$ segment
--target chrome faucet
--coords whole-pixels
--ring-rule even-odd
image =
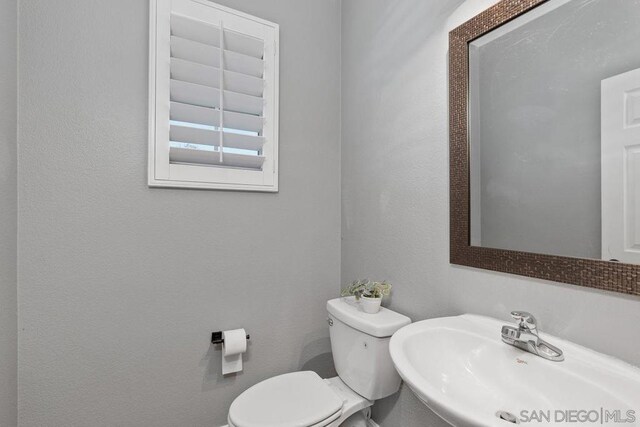
[[[512,311],[511,315],[519,325],[516,327],[506,325],[502,327],[501,333],[503,342],[539,356],[545,359],[553,361],[564,361],[563,351],[543,340],[539,337],[536,318],[531,314],[523,311]]]

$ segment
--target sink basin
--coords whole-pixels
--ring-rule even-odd
[[[552,362],[504,343],[501,339],[501,326],[509,323],[482,316],[466,314],[461,316],[431,319],[411,324],[396,332],[390,342],[390,353],[397,371],[417,397],[444,420],[455,426],[507,426],[513,423],[540,425],[602,424],[634,426],[640,425],[640,370],[615,358],[601,354],[550,335],[540,334],[541,338],[562,349],[566,359],[562,362]],[[500,419],[498,411],[504,411]]]

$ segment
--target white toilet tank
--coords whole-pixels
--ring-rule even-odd
[[[401,380],[393,365],[389,351],[389,343],[391,335],[400,328],[412,323],[408,317],[382,307],[380,312],[375,314],[365,314],[353,297],[333,299],[327,302],[327,310],[329,314],[330,335],[333,358],[336,370],[342,381],[358,394],[370,400],[377,400],[388,396],[398,391]]]

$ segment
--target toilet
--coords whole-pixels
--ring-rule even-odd
[[[304,371],[284,374],[267,379],[251,387],[238,396],[231,404],[228,415],[228,427],[328,427],[364,425],[353,421],[357,418],[364,420],[375,400],[382,399],[399,391],[401,379],[395,370],[389,352],[389,343],[392,333],[412,322],[408,317],[385,308],[376,314],[365,314],[353,297],[331,299],[327,304],[329,330],[334,363],[338,376],[330,379],[323,379],[314,372]]]

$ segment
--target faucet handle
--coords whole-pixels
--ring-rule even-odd
[[[520,328],[531,330],[537,330],[537,322],[534,316],[528,312],[522,311],[512,311],[511,316],[517,321]]]

